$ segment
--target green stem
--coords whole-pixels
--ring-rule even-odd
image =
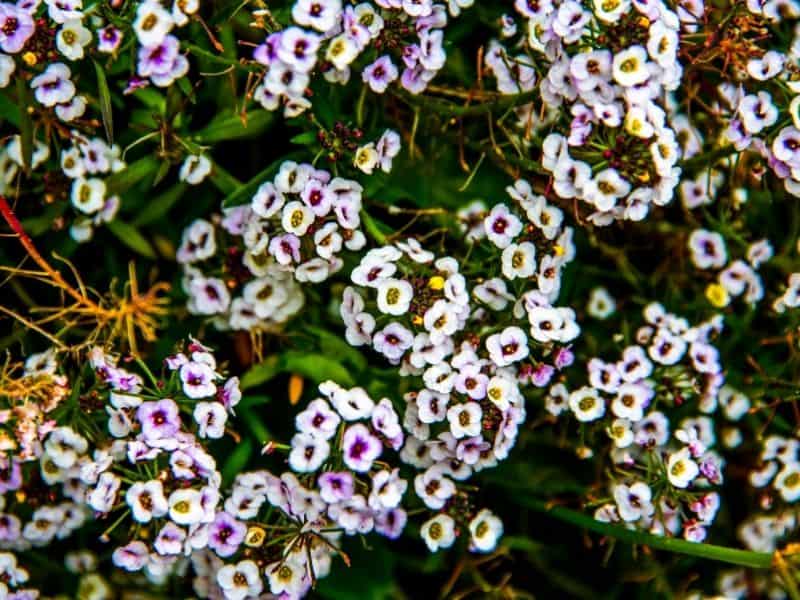
[[[550,507],[545,501],[520,495],[518,500],[522,506],[565,522],[626,543],[644,545],[656,549],[757,569],[771,569],[773,565],[773,554],[749,551],[708,544],[690,542],[680,539],[658,536],[641,531],[627,529],[623,526],[601,522],[588,515],[559,506]]]
[[[413,106],[430,110],[449,117],[461,117],[482,115],[497,110],[504,110],[530,102],[539,96],[539,91],[536,89],[512,95],[497,95],[493,100],[467,106],[426,96],[415,96],[403,90],[394,91],[395,95],[407,103]]]

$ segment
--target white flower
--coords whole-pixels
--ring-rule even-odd
[[[71,20],[64,23],[56,36],[56,45],[59,51],[63,55],[70,60],[81,60],[84,56],[84,48],[91,40],[91,32],[82,25],[81,21],[77,20]]]
[[[300,597],[304,588],[306,569],[305,564],[299,564],[294,560],[290,558],[268,565],[265,569],[265,573],[269,581],[270,591],[278,597]],[[253,594],[254,597],[259,594]]]
[[[220,568],[216,574],[216,580],[222,591],[226,600],[242,600],[246,598],[258,597],[261,593],[263,589],[263,584],[259,568],[253,560],[244,560],[234,565],[226,565]]]
[[[615,300],[605,287],[596,287],[591,291],[589,301],[587,305],[587,313],[594,318],[602,320],[611,316],[616,311],[616,304]]]
[[[455,521],[449,516],[444,514],[440,514],[425,522],[420,529],[420,534],[431,552],[434,552],[441,548],[447,548],[451,546],[455,540]]]
[[[308,433],[296,433],[291,440],[291,450],[289,454],[289,465],[292,470],[299,473],[308,473],[316,471],[328,457],[330,454],[330,446],[326,440]]]
[[[629,383],[624,383],[618,387],[617,395],[612,402],[610,407],[615,416],[634,422],[641,420],[643,416],[644,409],[650,401],[653,395],[653,391],[649,386]]]
[[[392,278],[381,279],[378,285],[377,294],[377,301],[378,309],[383,313],[397,316],[405,314],[409,309],[410,303],[413,298],[414,294],[412,285],[404,280]]]
[[[498,539],[503,535],[503,525],[501,520],[488,509],[484,508],[470,521],[469,526],[471,536],[470,541],[470,549],[479,552],[490,552],[495,549]]]
[[[314,213],[303,203],[299,201],[293,201],[288,203],[283,207],[281,224],[285,230],[298,236],[303,236],[314,221],[315,217]]]
[[[699,468],[696,462],[691,459],[689,448],[684,448],[670,455],[667,465],[667,473],[670,483],[675,487],[683,489],[687,487],[691,482],[699,474]]]
[[[630,87],[638,85],[645,82],[648,78],[650,73],[647,67],[647,52],[642,46],[636,45],[618,52],[614,57],[612,64],[612,74],[615,81],[624,87]]]
[[[797,501],[800,497],[800,465],[796,463],[790,463],[785,465],[781,471],[777,474],[774,484],[784,501],[791,503]]]
[[[213,402],[201,401],[196,404],[193,413],[194,420],[198,425],[198,435],[203,438],[219,439],[224,435],[227,412],[224,405],[219,402]]]
[[[357,149],[354,158],[353,165],[366,174],[371,174],[379,162],[380,157],[377,151],[374,143],[369,143]]]
[[[51,107],[60,104],[67,103],[75,94],[75,87],[71,79],[71,71],[64,63],[51,63],[43,73],[32,79],[30,86],[35,92],[35,96],[38,101],[45,106]]]
[[[11,77],[15,69],[15,61],[9,56],[0,52],[0,88],[4,88],[10,83]]]
[[[630,522],[637,521],[642,518],[648,518],[653,514],[655,509],[651,502],[652,497],[652,493],[648,485],[642,482],[636,482],[630,486],[621,484],[613,486],[613,495],[617,505],[619,516],[625,521]]]
[[[569,397],[569,404],[570,408],[580,422],[589,422],[601,418],[605,413],[605,405],[604,401],[596,390],[591,387],[585,386],[572,392]]]
[[[486,341],[486,347],[493,363],[500,367],[508,366],[527,357],[529,353],[527,337],[522,329],[515,326],[504,328],[502,332],[489,336]]]
[[[140,44],[145,47],[152,47],[159,46],[174,25],[172,15],[165,9],[160,4],[157,0],[147,0],[139,5],[133,27]]]
[[[187,489],[178,489],[172,492],[169,497],[169,517],[176,523],[180,525],[193,525],[199,523],[204,519],[205,513],[202,502],[202,495],[200,491],[189,488]]]
[[[212,167],[211,162],[205,155],[188,155],[184,161],[179,172],[180,181],[184,181],[192,185],[196,185],[202,182],[210,172]]]
[[[167,514],[169,507],[163,492],[163,487],[161,481],[157,480],[152,480],[145,482],[136,482],[127,490],[125,498],[128,505],[131,509],[134,520],[141,523],[146,523],[155,518],[161,517]]]
[[[340,71],[345,69],[359,54],[359,49],[355,42],[345,34],[340,34],[332,39],[329,44],[325,56],[326,60],[332,63],[336,69]]]
[[[523,242],[520,244],[511,244],[504,249],[502,253],[502,272],[505,277],[510,280],[518,278],[526,278],[530,277],[536,272],[535,247],[531,242]]]
[[[491,241],[500,249],[505,249],[511,242],[522,230],[522,223],[515,215],[511,213],[506,205],[502,204],[497,204],[492,209],[488,216],[484,220],[484,226],[487,237]]]
[[[71,192],[71,199],[72,203],[77,209],[86,214],[92,214],[102,209],[105,203],[106,185],[103,180],[96,178],[85,179],[81,177],[73,181]]]
[[[447,416],[450,426],[450,430],[453,436],[458,439],[465,437],[472,437],[480,435],[482,423],[482,410],[480,406],[477,402],[469,402],[450,407],[447,411]]]

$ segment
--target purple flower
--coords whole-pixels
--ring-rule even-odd
[[[555,372],[554,367],[544,363],[540,363],[534,370],[531,375],[531,380],[534,386],[539,387],[545,387],[550,381]]]
[[[270,66],[278,58],[277,49],[280,45],[282,32],[271,33],[266,39],[265,42],[256,47],[253,53],[253,59],[266,66]]]
[[[127,85],[123,92],[124,95],[128,95],[131,94],[137,90],[149,86],[149,82],[147,79],[136,76],[132,76],[129,80]]]
[[[407,516],[405,511],[400,508],[393,508],[377,513],[375,517],[375,531],[390,539],[397,539],[401,534],[407,522]]]
[[[179,41],[175,36],[167,35],[159,45],[151,47],[142,47],[139,49],[137,70],[140,77],[149,77],[153,75],[164,75],[170,72],[177,57],[179,52]]]
[[[216,395],[217,391],[217,387],[213,380],[218,376],[208,364],[191,361],[181,366],[180,371],[180,378],[183,384],[183,391],[189,398],[196,399],[210,397]]]
[[[14,459],[6,459],[8,458],[0,460],[0,493],[19,489],[22,483],[22,476],[20,463]]]
[[[555,355],[554,362],[556,368],[560,370],[569,366],[573,364],[574,360],[574,355],[572,352],[570,347],[565,347],[558,349]]]
[[[122,39],[122,35],[121,31],[112,25],[109,25],[97,32],[98,38],[98,44],[97,48],[99,52],[108,53],[112,53],[118,49]]]
[[[353,496],[354,490],[354,481],[353,476],[348,472],[344,471],[342,472],[326,472],[319,476],[318,483],[321,498],[326,502],[330,504],[348,500]]]
[[[370,88],[374,92],[380,94],[384,93],[390,83],[394,82],[400,74],[388,55],[383,55],[365,68],[362,73],[362,79]]]
[[[145,402],[137,409],[137,418],[141,425],[143,437],[147,440],[154,440],[173,437],[179,431],[181,423],[179,416],[179,409],[176,403],[170,399],[163,399],[156,402]]]
[[[217,513],[214,520],[210,526],[208,546],[223,558],[231,556],[236,552],[244,539],[247,531],[247,526],[236,519],[225,511]]]
[[[349,427],[345,432],[343,437],[344,461],[347,466],[354,471],[363,473],[369,470],[373,462],[382,453],[382,445],[379,439],[370,433],[366,426],[359,423]]]
[[[373,340],[373,345],[376,351],[382,354],[393,363],[398,362],[405,352],[413,345],[414,335],[407,329],[398,323],[392,322],[374,335]]]
[[[0,49],[7,53],[11,54],[19,52],[33,33],[35,28],[34,22],[32,16],[27,12],[10,3],[0,3]]]

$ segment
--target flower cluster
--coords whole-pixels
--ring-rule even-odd
[[[611,440],[608,445],[609,459],[615,468],[610,487],[612,501],[601,505],[594,514],[598,520],[631,523],[659,534],[682,533],[686,539],[702,542],[719,506],[719,495],[708,487],[722,483],[722,458],[712,449],[716,441],[713,419],[707,416],[716,410],[724,379],[717,349],[711,343],[723,326],[720,317],[692,327],[686,320],[668,312],[655,302],[644,309],[645,324],[636,333],[636,343],[625,347],[618,362],[609,362],[594,357],[586,363],[588,384],[571,390],[563,383],[554,384],[548,392],[545,409],[553,415],[571,415],[583,430]],[[694,416],[682,417],[673,431],[670,413],[684,414],[682,405],[692,405]],[[589,456],[595,451],[590,446],[579,449],[582,455]],[[598,438],[593,448],[600,448]]]
[[[590,8],[574,0],[558,2],[514,3],[523,23],[517,35],[517,25],[510,17],[505,21],[506,45],[494,40],[485,58],[487,68],[496,76],[498,90],[508,95],[537,90],[545,108],[526,111],[527,126],[538,130],[553,122],[557,129],[542,141],[542,165],[552,176],[552,190],[560,199],[579,199],[591,208],[590,221],[597,225],[607,225],[616,220],[644,220],[652,206],[662,206],[670,202],[681,172],[676,164],[682,150],[668,113],[668,95],[680,85],[682,69],[678,56],[682,19],[663,2],[592,2]],[[520,44],[526,52],[513,54],[508,47]],[[544,74],[537,82],[537,71]]]
[[[448,23],[448,7],[431,1],[379,0],[344,6],[340,0],[297,0],[291,9],[292,25],[269,34],[253,53],[254,60],[266,67],[262,83],[256,88],[254,97],[269,111],[284,106],[285,116],[297,116],[312,106],[306,94],[313,70],[319,69],[329,82],[348,83],[353,69],[360,69],[363,81],[375,93],[384,93],[389,85],[398,80],[403,88],[415,94],[421,93],[444,65],[447,57],[443,47],[443,29]],[[449,0],[449,12],[455,16],[464,8],[472,4],[474,0]]]
[[[732,298],[740,296],[749,304],[754,304],[762,299],[764,292],[762,281],[758,273],[758,268],[773,256],[773,249],[768,239],[763,239],[749,245],[746,251],[746,261],[740,259],[729,261],[727,246],[723,237],[718,232],[702,229],[696,229],[689,235],[688,244],[693,264],[701,270],[718,270],[716,281],[706,286],[706,295],[710,302],[719,309],[728,305]]]

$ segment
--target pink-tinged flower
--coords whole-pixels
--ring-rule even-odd
[[[224,435],[227,412],[225,408],[221,403],[215,401],[213,402],[198,402],[193,412],[193,416],[198,426],[198,436],[202,438],[219,439]]]
[[[112,555],[112,561],[115,566],[128,571],[138,571],[144,568],[149,560],[149,551],[146,545],[140,541],[133,541],[126,545],[116,548]]]
[[[373,463],[380,455],[382,451],[382,445],[379,439],[370,433],[365,425],[358,423],[349,427],[344,434],[342,443],[344,456],[344,461],[347,467],[357,472],[365,472],[369,470]]]
[[[145,441],[155,440],[169,438],[173,438],[180,429],[179,409],[176,403],[170,399],[163,399],[156,402],[145,402],[137,409],[137,419],[140,423]]]
[[[558,349],[555,354],[554,363],[555,367],[560,370],[566,368],[574,363],[574,355],[570,347],[564,347]]]
[[[497,366],[502,367],[508,366],[528,356],[529,352],[527,337],[522,329],[518,327],[513,326],[507,328],[500,333],[491,335],[486,341],[486,347],[490,354],[490,358]]]
[[[239,377],[231,377],[226,382],[222,388],[218,389],[217,394],[217,399],[224,405],[227,410],[233,414],[233,408],[240,402],[242,395],[239,385]]]
[[[151,84],[147,79],[134,75],[129,79],[125,89],[123,91],[123,95],[129,95],[135,92],[137,90],[147,87]]]
[[[214,381],[218,376],[208,364],[191,361],[181,366],[179,373],[184,393],[190,398],[195,399],[210,397],[215,396],[217,392],[217,387]]]
[[[186,531],[180,527],[173,523],[168,521],[160,530],[154,542],[154,548],[159,555],[165,556],[176,555],[182,553],[184,542],[186,538]]]
[[[19,489],[22,484],[22,475],[20,462],[13,458],[2,458],[0,461],[0,494]]]
[[[5,53],[12,54],[19,52],[27,41],[33,34],[35,26],[32,16],[26,11],[10,3],[0,3],[0,47]]]
[[[278,59],[277,50],[280,44],[282,32],[277,32],[269,35],[264,42],[256,47],[253,53],[254,60],[266,66],[269,66]]]
[[[293,262],[297,263],[300,262],[300,239],[295,235],[290,233],[279,236],[273,237],[269,244],[269,252],[280,265],[288,265]]]
[[[311,210],[317,217],[324,217],[331,211],[335,196],[324,183],[311,179],[301,193],[301,199]]]
[[[404,437],[402,428],[399,422],[399,418],[389,399],[384,398],[374,407],[371,417],[372,426],[375,430],[386,438],[394,450],[399,450],[403,443]]]
[[[226,512],[222,511],[217,513],[209,528],[208,541],[208,547],[215,551],[218,556],[225,558],[235,554],[245,537],[247,530],[247,526]]]
[[[382,354],[392,362],[399,362],[405,351],[413,346],[414,335],[410,331],[398,323],[392,322],[376,333],[373,337],[373,345],[376,351]]]
[[[330,504],[348,500],[353,496],[354,490],[354,480],[352,474],[346,471],[340,472],[327,472],[322,474],[318,479],[318,485],[322,500]]]
[[[94,510],[100,513],[105,513],[110,512],[114,505],[115,500],[121,484],[121,480],[115,475],[109,472],[105,472],[100,475],[96,487],[87,494],[86,501],[89,506]]]

